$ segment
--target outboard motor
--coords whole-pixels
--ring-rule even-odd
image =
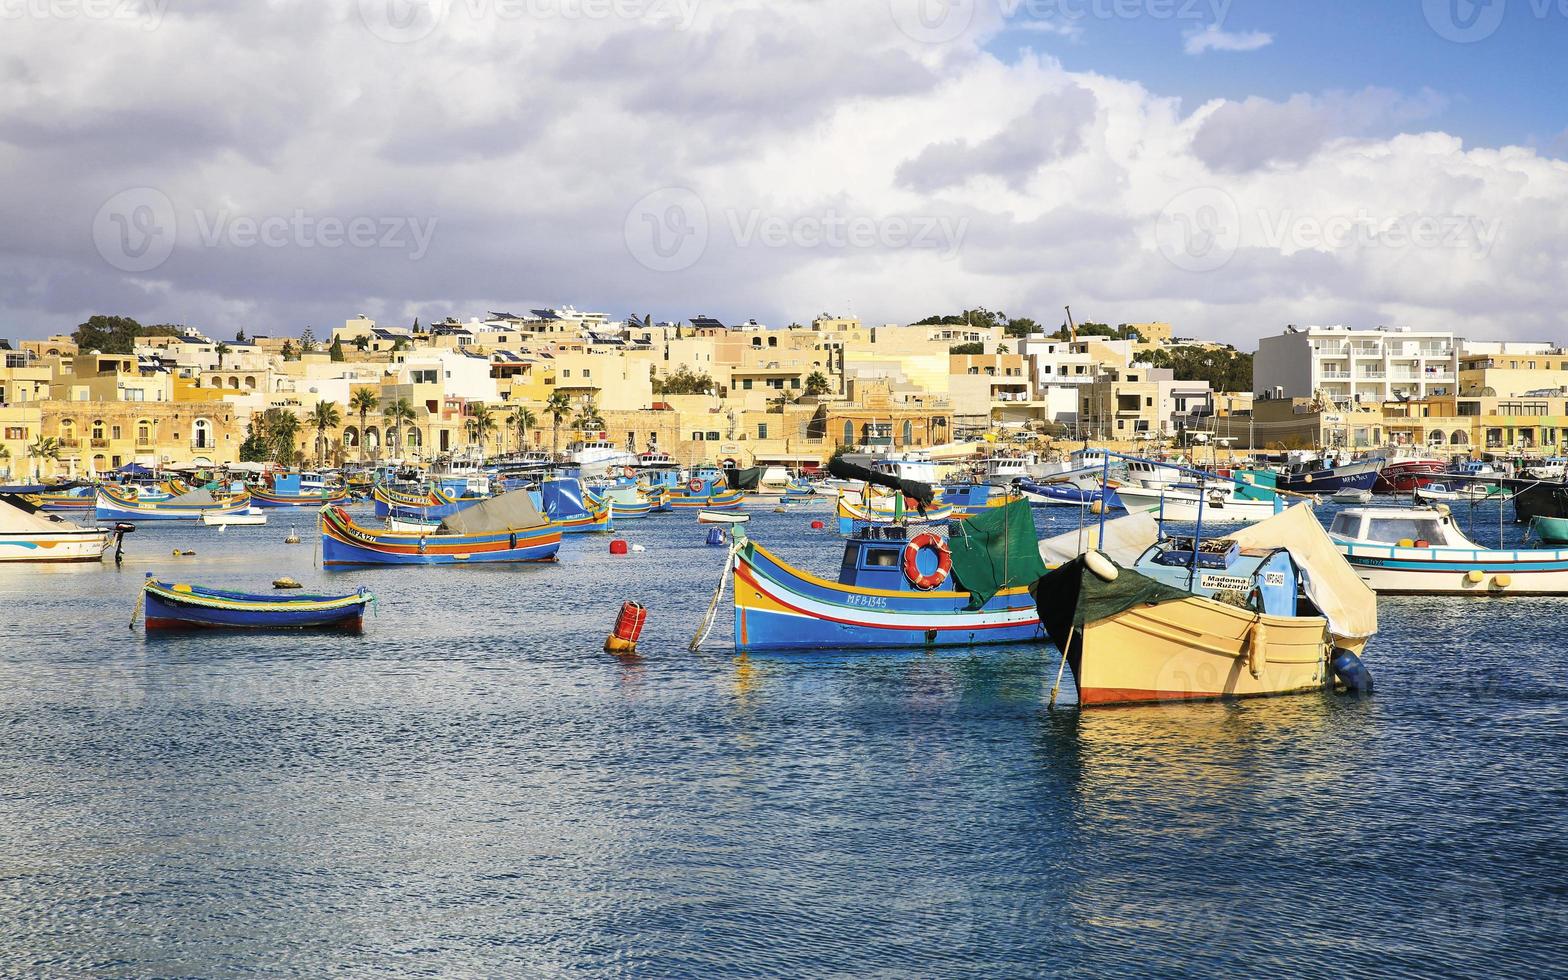
[[[133,523],[117,522],[114,527],[115,549],[114,559],[117,569],[123,562],[123,543],[125,534],[135,532],[136,527]]]
[[[1373,693],[1373,678],[1363,662],[1354,652],[1344,648],[1334,648],[1330,662],[1330,666],[1336,680],[1346,688],[1349,693],[1369,695]]]

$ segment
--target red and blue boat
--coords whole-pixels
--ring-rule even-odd
[[[265,508],[302,507],[318,507],[341,502],[348,497],[348,489],[342,486],[332,486],[313,474],[277,474],[271,478],[269,487],[255,486],[249,489],[254,505]]]
[[[736,650],[825,650],[952,647],[1038,642],[1046,637],[1027,587],[1005,587],[976,609],[970,609],[972,593],[960,589],[952,573],[945,539],[931,531],[905,538],[904,526],[868,528],[846,541],[838,580],[827,580],[791,565],[752,540],[740,540],[734,554],[734,642]]]
[[[250,506],[250,495],[244,492],[219,497],[204,489],[198,489],[179,496],[161,499],[149,499],[146,494],[136,495],[125,489],[105,485],[98,488],[95,511],[97,520],[136,521],[167,520],[200,520],[207,515],[223,515],[244,513]]]
[[[372,528],[357,523],[341,506],[322,508],[320,519],[323,564],[329,566],[358,565],[434,565],[506,562],[538,562],[554,560],[561,543],[562,528],[539,512],[529,491],[519,490],[497,495],[444,518],[433,530],[405,531]]]
[[[145,627],[150,630],[228,628],[271,629],[337,629],[355,631],[361,630],[365,608],[376,598],[363,587],[353,594],[335,596],[295,593],[252,594],[207,588],[202,586],[157,581],[149,571],[143,590]]]
[[[730,490],[721,479],[694,477],[684,484],[671,489],[667,498],[670,509],[678,511],[694,511],[698,510],[719,511],[739,509],[743,504],[744,492],[738,489]]]

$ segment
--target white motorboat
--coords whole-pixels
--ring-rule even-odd
[[[1445,506],[1429,508],[1368,507],[1347,509],[1338,514],[1330,528],[1330,537],[1360,578],[1379,593],[1503,595],[1568,595],[1568,548],[1487,549],[1464,536]]]
[[[41,511],[30,511],[0,499],[0,562],[58,563],[99,561],[127,525],[83,527]]]
[[[635,466],[638,461],[638,455],[608,440],[601,439],[571,444],[569,448],[571,461],[579,467],[580,475],[584,478],[602,477],[612,471],[620,471],[623,467]]]
[[[1413,494],[1417,499],[1433,502],[1483,501],[1488,500],[1506,502],[1513,496],[1497,484],[1467,483],[1431,483],[1414,489]]]
[[[1171,463],[1166,463],[1142,459],[1130,459],[1127,463],[1129,482],[1153,489],[1178,485],[1187,479],[1183,469],[1183,462],[1178,460]]]
[[[1352,488],[1343,488],[1332,495],[1331,500],[1340,503],[1348,503],[1367,504],[1372,502],[1373,494],[1371,490]]]
[[[1288,504],[1281,498],[1258,500],[1238,496],[1234,488],[1227,486],[1205,488],[1168,486],[1160,488],[1122,486],[1116,492],[1129,514],[1146,513],[1173,522],[1194,523],[1201,519],[1204,524],[1216,523],[1246,524],[1264,520],[1284,510]]]
[[[720,525],[734,525],[747,523],[750,519],[750,515],[743,512],[725,511],[713,511],[699,510],[697,517],[698,523]]]
[[[1008,487],[1020,480],[1033,479],[1038,468],[1038,458],[1033,454],[1011,454],[987,457],[980,461],[980,481],[993,486]]]
[[[257,507],[250,507],[243,511],[234,513],[215,513],[211,512],[203,513],[201,517],[203,524],[207,526],[261,526],[267,524],[267,516],[264,509]]]

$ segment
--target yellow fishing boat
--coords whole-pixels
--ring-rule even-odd
[[[1335,676],[1353,688],[1370,689],[1370,679],[1357,656],[1376,629],[1376,597],[1351,570],[1307,508],[1295,508],[1226,537],[1199,541],[1172,538],[1152,543],[1130,567],[1123,567],[1097,551],[1089,552],[1045,575],[1035,586],[1041,621],[1074,673],[1082,706],[1281,694],[1323,689]]]

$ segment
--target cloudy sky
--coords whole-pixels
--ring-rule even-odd
[[[1410,324],[1484,337],[1568,340],[1560,288],[1568,274],[1568,119],[1564,118],[1567,0],[467,0],[0,0],[0,338],[66,332],[92,312],[198,325],[213,334],[321,332],[361,311],[390,324],[552,304],[673,319],[702,314],[783,324],[831,310],[887,323],[980,304],[1055,325],[1069,303],[1080,320],[1172,320],[1180,333],[1251,343],[1288,323]]]

